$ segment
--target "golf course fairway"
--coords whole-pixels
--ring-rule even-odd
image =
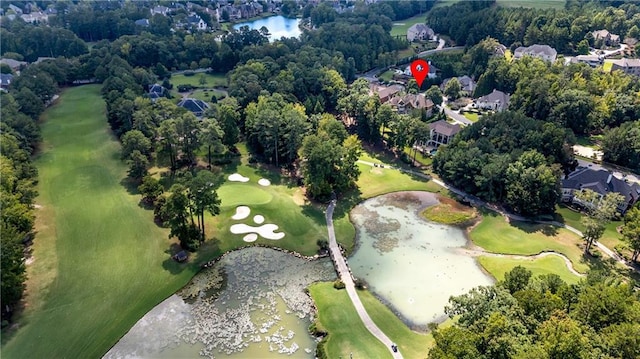
[[[64,89],[58,102],[45,112],[42,125],[43,144],[35,163],[39,171],[39,192],[33,261],[28,267],[29,278],[26,295],[26,309],[17,320],[21,327],[3,337],[2,358],[99,358],[141,317],[154,306],[184,285],[196,272],[191,266],[181,266],[170,259],[168,231],[154,225],[152,212],[139,207],[140,195],[129,194],[121,182],[126,176],[126,166],[120,159],[120,145],[110,131],[105,114],[105,104],[100,95],[99,84]]]

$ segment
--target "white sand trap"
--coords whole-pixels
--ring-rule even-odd
[[[255,242],[257,240],[258,236],[256,233],[249,233],[244,236],[243,239],[246,242]]]
[[[264,219],[265,220],[263,216],[261,215],[255,215],[253,219],[256,224],[260,224],[264,223]]]
[[[264,186],[270,186],[271,182],[267,179],[263,178],[261,178],[258,182],[259,185]]]
[[[229,181],[238,182],[248,182],[249,180],[249,178],[243,176],[238,173],[236,173],[229,175],[228,178]]]
[[[230,227],[231,233],[236,234],[241,234],[257,232],[261,237],[272,240],[278,240],[283,238],[286,235],[282,232],[278,233],[274,233],[279,227],[274,224],[265,224],[261,226],[257,227],[250,226],[245,224],[235,224]]]
[[[250,208],[246,206],[239,206],[236,208],[236,212],[232,217],[233,220],[239,220],[246,219],[250,214]]]

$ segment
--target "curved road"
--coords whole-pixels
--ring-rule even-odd
[[[363,305],[357,293],[352,276],[336,240],[332,218],[336,200],[332,200],[327,209],[326,214],[326,219],[329,238],[329,246],[332,258],[334,262],[340,278],[343,282],[350,298],[358,314],[368,331],[385,345],[390,352],[393,358],[399,359],[403,358],[400,352],[393,352],[391,346],[393,343],[377,326],[371,319]]]

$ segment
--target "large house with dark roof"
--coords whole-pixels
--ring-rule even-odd
[[[580,167],[562,180],[562,202],[569,202],[583,206],[589,206],[590,204],[582,202],[574,196],[574,192],[589,189],[600,195],[600,199],[608,193],[615,192],[621,194],[625,200],[618,208],[619,212],[623,214],[640,199],[640,184],[636,183],[630,183],[616,177],[610,172],[602,169],[596,170],[584,167]]]
[[[427,116],[431,116],[434,105],[432,101],[423,94],[406,94],[403,96],[395,96],[389,101],[390,105],[396,109],[398,113],[403,114],[408,113],[413,110],[420,110],[424,109]]]
[[[196,116],[201,117],[204,113],[210,106],[205,102],[201,100],[192,98],[183,98],[178,104],[179,107],[183,107],[196,115]]]
[[[0,89],[5,92],[7,92],[9,87],[11,84],[13,77],[13,75],[11,74],[0,74]]]
[[[435,38],[435,34],[433,30],[428,26],[426,24],[422,24],[418,23],[411,26],[407,31],[407,40],[410,42],[417,40],[423,40],[421,41],[431,40]]]

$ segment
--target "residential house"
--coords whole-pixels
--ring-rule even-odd
[[[11,74],[0,74],[0,89],[5,92],[7,92],[9,87],[11,84],[13,77],[13,75]]]
[[[207,25],[205,21],[198,15],[194,14],[191,15],[186,18],[189,25],[189,26],[200,31],[206,30],[207,29]]]
[[[461,85],[461,91],[468,93],[466,94],[470,96],[471,96],[476,87],[476,83],[473,79],[466,75],[457,78]],[[449,79],[445,79],[441,85],[441,90],[445,91],[444,90],[448,82],[452,80],[454,78],[447,78]]]
[[[529,56],[539,58],[545,61],[553,62],[556,60],[557,52],[555,49],[547,45],[540,45],[536,44],[528,47],[519,47],[515,49],[514,54],[514,59],[519,59],[525,56]]]
[[[456,134],[460,132],[461,128],[459,124],[451,124],[443,120],[440,120],[429,124],[430,132],[430,136],[425,145],[430,146],[437,148],[441,145],[445,145],[451,142],[451,141]]]
[[[611,71],[619,70],[627,74],[636,76],[640,77],[640,59],[634,59],[622,58],[624,59],[611,60],[607,60],[607,62],[612,62]]]
[[[436,78],[438,69],[430,62],[432,61],[427,61],[429,66],[428,67],[428,73],[427,78],[432,79]],[[411,67],[410,65],[407,65],[403,73],[406,76],[412,76]]]
[[[9,7],[9,9],[13,11],[14,13],[18,15],[22,15],[23,14],[23,10],[19,7],[16,6],[12,4],[10,4]]]
[[[411,42],[416,41],[429,41],[435,39],[435,33],[430,27],[425,24],[419,24],[415,24],[410,27],[407,31],[407,40]]]
[[[183,98],[178,104],[179,107],[182,107],[188,110],[198,117],[201,117],[204,113],[210,106],[205,102],[201,100],[192,98]]]
[[[506,110],[508,108],[510,97],[511,96],[507,94],[498,90],[494,89],[490,94],[480,97],[474,100],[475,107],[482,109],[492,110],[499,112]]]
[[[602,56],[594,55],[577,55],[579,56],[572,57],[570,61],[572,63],[584,63],[589,65],[590,66],[595,68],[603,63],[603,58]]]
[[[370,84],[370,95],[377,94],[379,97],[381,103],[385,103],[389,101],[393,97],[400,92],[404,90],[404,87],[400,85],[382,86],[383,85]]]
[[[23,67],[27,65],[27,62],[22,61],[18,61],[13,59],[2,58],[1,60],[0,58],[0,64],[5,64],[9,66],[14,72],[19,72]]]
[[[420,110],[425,109],[427,116],[431,116],[433,109],[434,105],[432,101],[423,94],[407,94],[403,96],[395,96],[389,101],[390,105],[396,109],[398,113],[403,114],[409,113],[413,110]]]
[[[150,86],[148,93],[149,98],[154,102],[159,98],[163,97],[167,97],[166,96],[168,92],[162,85],[158,84],[154,84]]]
[[[615,192],[620,194],[624,197],[624,201],[618,208],[619,212],[623,214],[640,199],[640,184],[636,183],[630,183],[622,179],[616,177],[610,172],[603,169],[596,170],[586,167],[578,167],[578,169],[563,179],[561,184],[562,190],[562,202],[569,202],[583,206],[590,206],[590,203],[584,203],[575,197],[575,192],[590,189],[600,195],[600,199],[608,193]]]
[[[601,41],[602,45],[610,47],[613,46],[618,46],[620,42],[620,36],[610,33],[608,30],[605,29],[601,30],[593,31],[592,34],[595,42],[597,43]]]
[[[37,64],[46,61],[51,61],[56,59],[53,57],[39,57],[32,63]]]
[[[151,16],[158,14],[165,16],[169,13],[169,8],[165,6],[156,6],[152,8],[151,7],[150,13],[151,11]]]
[[[135,21],[135,25],[137,26],[148,27],[149,25],[149,19],[145,19],[147,18],[143,19],[140,19]]]
[[[47,14],[40,11],[38,12],[33,12],[28,14],[24,14],[20,16],[25,22],[35,24],[44,23],[48,22],[48,16]]]

